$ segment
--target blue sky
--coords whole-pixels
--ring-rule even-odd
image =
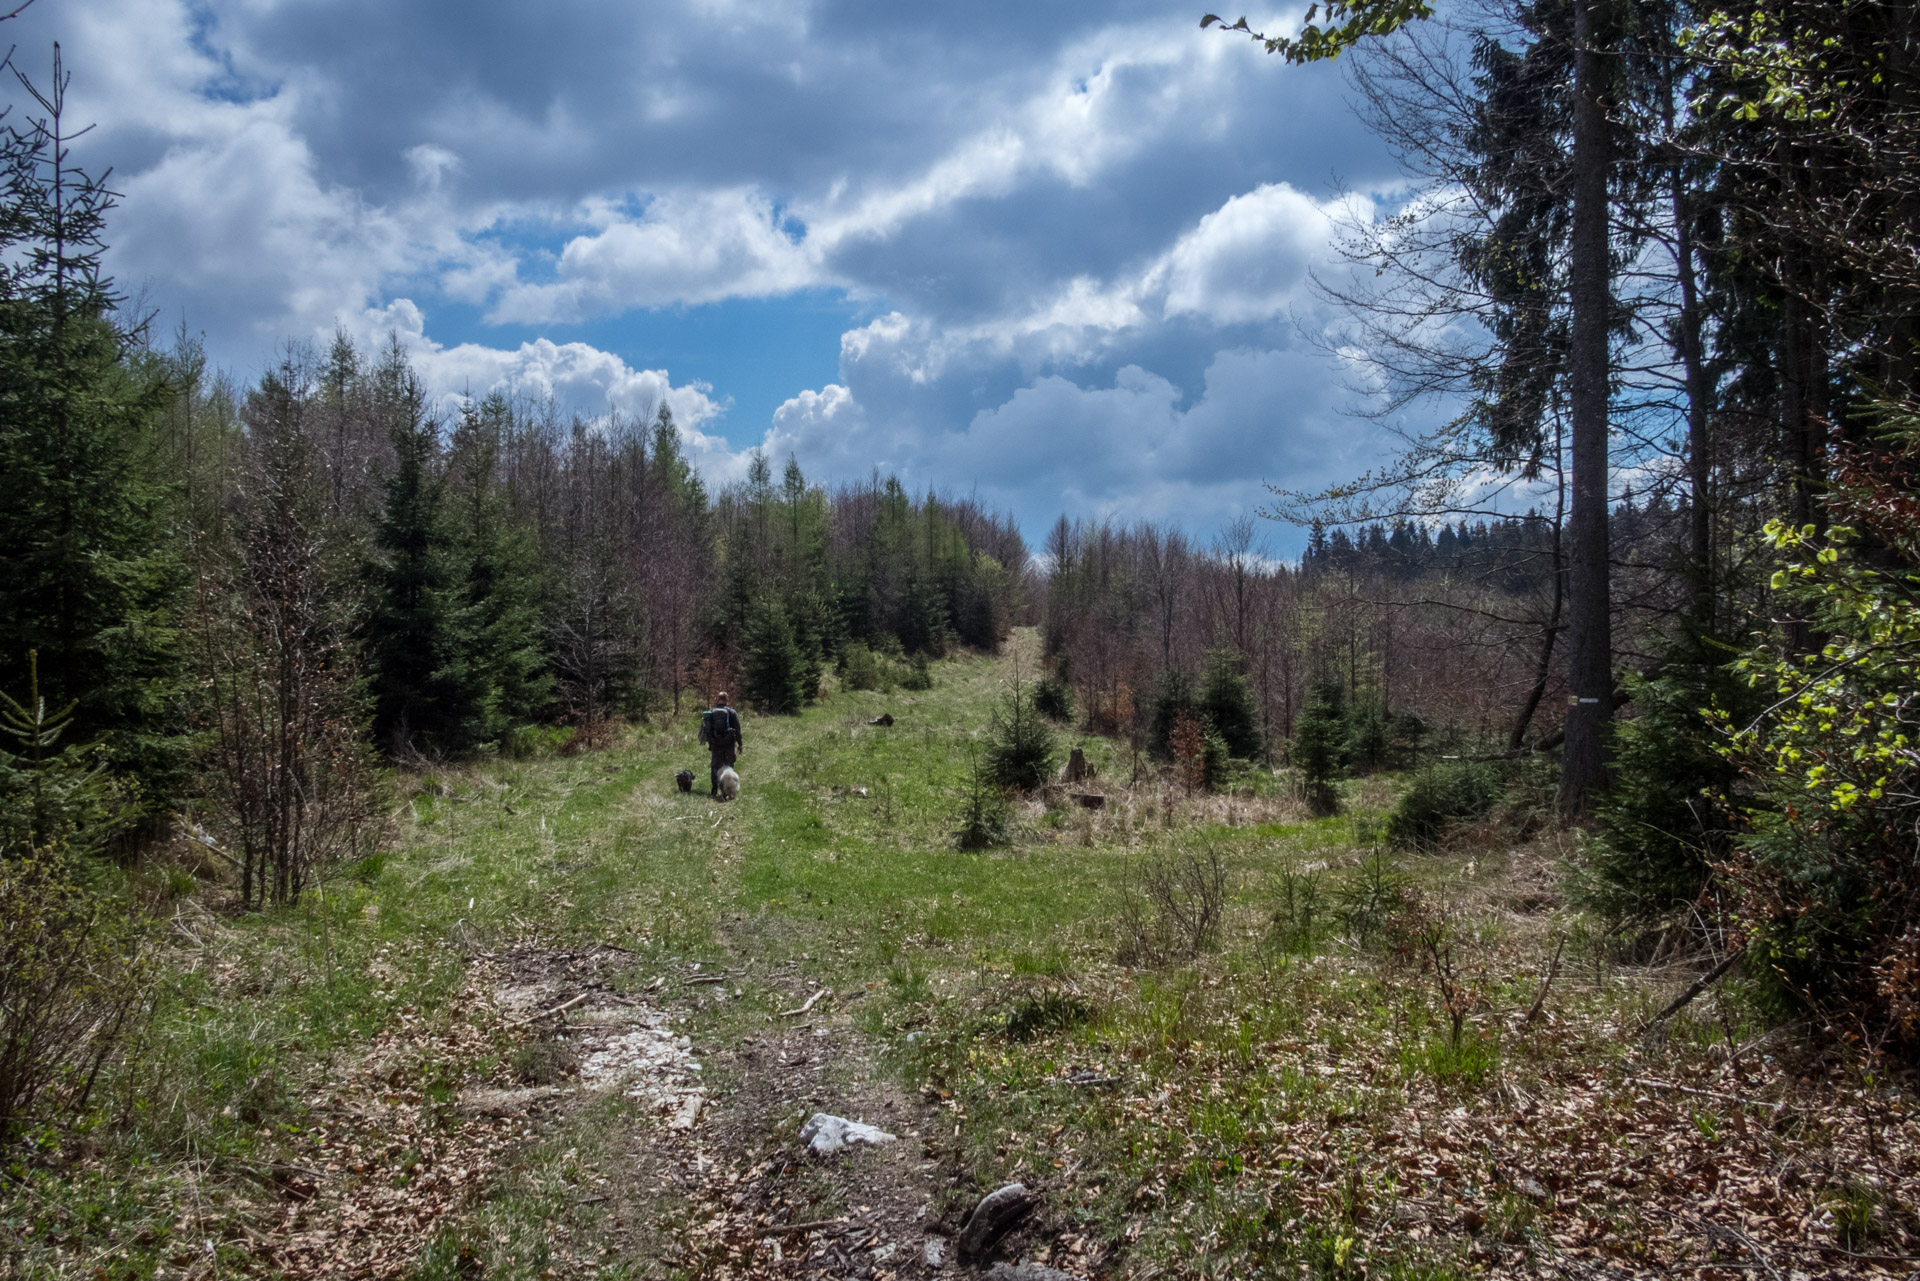
[[[1009,508],[1035,540],[1055,515],[1171,520],[1203,537],[1264,500],[1263,482],[1311,488],[1373,464],[1377,429],[1349,415],[1365,363],[1324,353],[1337,322],[1314,297],[1309,274],[1340,270],[1330,246],[1340,217],[1368,218],[1399,189],[1391,160],[1351,117],[1336,68],[1288,68],[1241,40],[1198,30],[1199,6],[1143,0],[916,5],[732,0],[553,0],[539,5],[363,0],[38,0],[8,32],[31,73],[63,42],[76,117],[98,123],[78,159],[116,172],[111,270],[172,322],[182,317],[237,380],[251,381],[286,340],[322,340],[340,327],[371,344],[397,332],[433,388],[549,395],[585,415],[672,404],[696,461],[716,484],[742,474],[752,448],[795,454],[816,480],[862,479],[876,467]],[[1295,9],[1249,16],[1273,29],[1299,20]],[[1298,546],[1292,530],[1270,528],[1276,552]]]

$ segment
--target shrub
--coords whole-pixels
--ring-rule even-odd
[[[839,673],[842,687],[849,690],[877,690],[881,692],[891,692],[894,682],[890,664],[862,641],[850,641],[842,649],[839,661]]]
[[[1017,680],[994,710],[989,730],[986,754],[986,775],[996,787],[1026,791],[1038,789],[1051,780],[1057,751],[1051,730],[1035,709],[1030,689]]]
[[[1339,888],[1336,897],[1336,907],[1343,929],[1356,944],[1364,944],[1386,927],[1387,923],[1407,903],[1407,878],[1388,862],[1384,853],[1376,849]]]
[[[1396,844],[1426,848],[1436,844],[1449,822],[1480,817],[1491,811],[1501,795],[1501,777],[1491,765],[1472,762],[1442,762],[1418,772],[1389,819],[1386,836]]]
[[[100,1071],[123,1043],[143,1002],[143,970],[136,937],[108,897],[89,892],[76,875],[72,854],[62,844],[12,845],[0,852],[0,1139],[11,1137],[29,1113],[50,1096],[69,1113],[84,1108]]]
[[[1094,1014],[1093,1007],[1083,999],[1068,993],[1048,990],[1023,996],[1011,1006],[1004,1021],[1004,1033],[1010,1041],[1028,1041],[1047,1031],[1065,1031],[1089,1022]]]
[[[1225,741],[1208,722],[1183,711],[1177,718],[1171,740],[1171,751],[1178,779],[1188,793],[1215,790],[1225,782],[1229,768],[1229,752]]]
[[[1766,712],[1742,725],[1723,709],[1716,714],[1731,760],[1751,781],[1752,808],[1724,868],[1747,939],[1749,989],[1780,1013],[1811,1011],[1828,1028],[1857,1032],[1870,1043],[1889,1041],[1920,1058],[1920,879],[1915,876],[1914,821],[1920,776],[1913,726],[1920,709],[1920,573],[1888,566],[1884,549],[1863,547],[1855,530],[1837,523],[1822,538],[1811,524],[1798,530],[1773,521],[1766,533],[1784,563],[1773,584],[1787,606],[1800,609],[1824,643],[1812,654],[1763,645],[1734,665],[1766,697]],[[1857,510],[1871,533],[1912,564],[1920,560],[1920,534],[1911,519],[1908,492],[1859,473],[1844,455],[1836,473],[1837,515]],[[1903,450],[1908,467],[1920,459],[1920,426]]]
[[[1189,960],[1216,945],[1226,908],[1228,886],[1225,864],[1217,848],[1209,846],[1199,852],[1159,851],[1144,856],[1123,888],[1117,959],[1124,965],[1149,964],[1167,960]]]
[[[521,760],[533,759],[562,753],[578,732],[572,727],[541,725],[521,725],[508,730],[501,740],[502,754],[512,759]]]
[[[910,691],[925,691],[934,688],[929,658],[925,652],[918,652],[912,656],[900,678],[900,687]]]
[[[108,773],[104,750],[96,745],[58,744],[71,725],[75,704],[50,712],[39,684],[38,651],[30,651],[28,698],[24,704],[0,692],[0,732],[17,743],[17,752],[0,748],[0,849],[24,849],[59,839],[74,855],[99,852],[113,835],[136,820],[139,808],[136,788]]]
[[[1177,779],[1189,795],[1203,788],[1205,783],[1205,736],[1198,720],[1183,709],[1178,715],[1169,738],[1169,746]]]
[[[1654,680],[1628,676],[1636,716],[1619,722],[1615,730],[1614,785],[1595,813],[1602,839],[1590,847],[1587,860],[1593,883],[1585,897],[1615,919],[1647,919],[1694,902],[1712,877],[1712,866],[1729,855],[1738,818],[1738,769],[1724,754],[1701,710],[1712,705],[1731,712],[1744,724],[1759,710],[1754,693],[1724,666],[1708,662],[1704,647],[1688,641],[1685,653],[1670,654]]]
[[[1074,708],[1074,698],[1072,687],[1057,674],[1049,674],[1035,685],[1034,702],[1036,710],[1043,716],[1055,722],[1064,723],[1072,719]]]
[[[1312,872],[1298,872],[1289,867],[1282,870],[1275,887],[1275,906],[1270,916],[1266,945],[1270,952],[1283,956],[1311,954],[1316,948],[1326,913],[1318,878]]]

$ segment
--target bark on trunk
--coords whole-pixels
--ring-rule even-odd
[[[1704,358],[1703,327],[1695,266],[1691,203],[1678,161],[1671,170],[1672,209],[1676,227],[1676,256],[1682,304],[1676,323],[1676,342],[1683,364],[1687,404],[1690,499],[1689,522],[1689,555],[1694,626],[1703,634],[1713,633],[1715,620],[1714,594],[1715,580],[1711,540],[1712,523],[1710,414],[1712,389]]]
[[[1562,575],[1555,566],[1553,601],[1549,618],[1542,630],[1534,683],[1517,715],[1509,736],[1508,751],[1517,753],[1524,746],[1525,736],[1550,680],[1553,654],[1560,631],[1564,592]]]
[[[1572,145],[1574,177],[1569,276],[1572,328],[1570,398],[1572,483],[1569,519],[1569,702],[1558,803],[1563,821],[1582,819],[1604,787],[1612,695],[1608,510],[1609,488],[1609,339],[1610,265],[1608,188],[1609,140],[1603,95],[1604,62],[1597,44],[1603,16],[1600,0],[1578,0],[1575,18],[1575,98]]]

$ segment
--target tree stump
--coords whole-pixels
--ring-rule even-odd
[[[1035,1207],[1035,1200],[1023,1184],[1012,1182],[983,1197],[959,1230],[958,1251],[963,1258],[977,1258],[983,1255],[1003,1236]]]
[[[1069,761],[1065,769],[1064,780],[1070,783],[1083,782],[1095,776],[1095,770],[1087,760],[1082,749],[1074,748],[1071,752]]]

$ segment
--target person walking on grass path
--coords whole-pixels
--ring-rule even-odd
[[[710,796],[720,796],[720,770],[734,764],[743,749],[740,719],[736,711],[729,706],[727,692],[721,691],[716,694],[715,705],[702,715],[699,741],[708,746],[710,754]]]

